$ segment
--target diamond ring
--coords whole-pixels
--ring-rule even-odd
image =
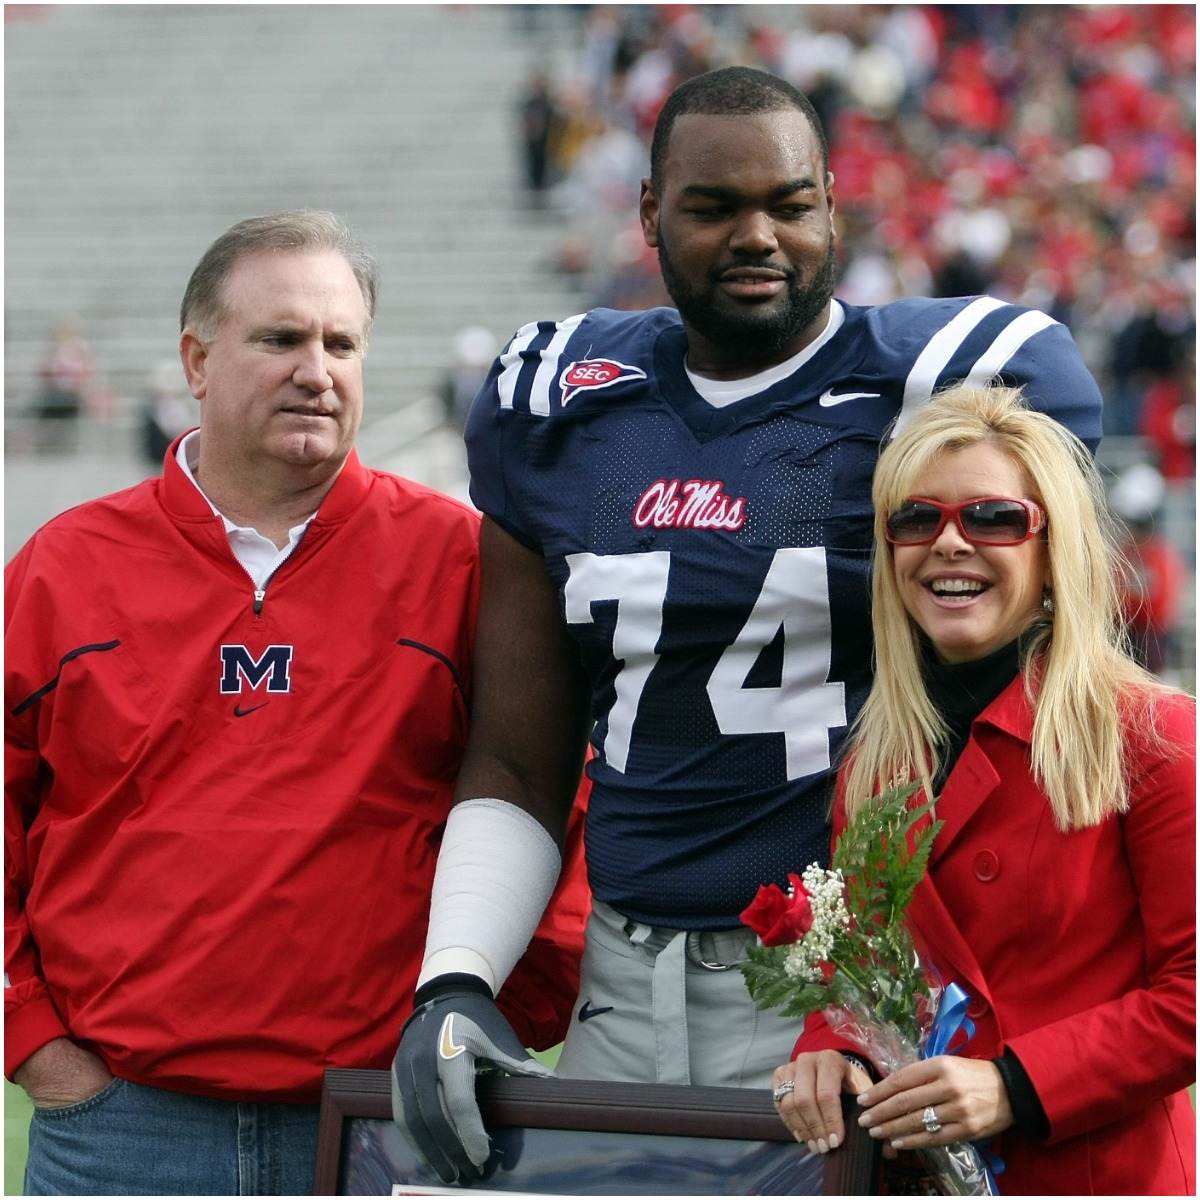
[[[937,1118],[935,1110],[933,1106],[928,1106],[924,1108],[921,1117],[922,1123],[926,1132],[930,1134],[935,1134],[941,1130],[942,1126],[941,1122]]]
[[[773,1089],[773,1099],[776,1104],[780,1103],[784,1097],[794,1091],[795,1085],[794,1080],[786,1080]]]

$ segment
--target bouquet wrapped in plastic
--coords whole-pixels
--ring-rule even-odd
[[[974,1029],[965,1017],[966,994],[954,984],[943,991],[921,964],[903,920],[913,892],[923,876],[939,821],[913,831],[933,805],[909,806],[916,784],[890,790],[863,807],[848,823],[839,840],[829,870],[812,863],[800,876],[791,874],[787,893],[773,884],[763,887],[741,917],[761,938],[742,967],[750,994],[760,1008],[781,1006],[784,1015],[802,1017],[819,1010],[837,1035],[861,1048],[884,1075],[923,1058],[945,1053],[959,1028],[969,1037]],[[948,1195],[998,1195],[992,1174],[972,1143],[917,1150],[940,1193]]]

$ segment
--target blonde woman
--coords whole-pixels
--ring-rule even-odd
[[[999,1182],[1003,1193],[1193,1193],[1195,1117],[1185,1089],[1195,1076],[1195,705],[1138,668],[1122,648],[1114,584],[1114,556],[1097,471],[1082,444],[1050,418],[1027,409],[1015,389],[960,387],[937,396],[882,453],[876,473],[873,614],[877,672],[839,777],[836,827],[898,777],[921,779],[944,823],[908,918],[926,958],[971,995],[975,1034],[962,1055],[935,1056],[872,1085],[819,1018],[810,1019],[793,1061],[776,1069],[775,1085],[795,1085],[779,1104],[781,1116],[797,1137],[820,1152],[843,1140],[838,1092],[861,1092],[862,1124],[895,1151],[990,1137],[1007,1167]]]

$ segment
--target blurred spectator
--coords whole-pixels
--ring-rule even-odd
[[[498,351],[497,339],[489,330],[481,326],[467,326],[460,330],[454,340],[452,360],[442,379],[439,391],[446,423],[460,430],[464,427],[468,409],[483,382]]]
[[[199,423],[199,410],[188,388],[178,358],[162,359],[148,372],[139,421],[140,446],[144,460],[151,466],[160,466],[168,448],[177,436]]]
[[[640,225],[636,220],[632,220],[613,237],[607,260],[607,272],[597,289],[597,304],[604,307],[633,311],[672,304],[663,283],[656,251],[645,244]]]
[[[1122,604],[1135,656],[1148,669],[1159,674],[1175,662],[1181,601],[1188,577],[1185,562],[1169,541],[1155,530],[1155,522],[1166,494],[1163,476],[1149,464],[1135,464],[1120,474],[1109,495],[1110,505],[1127,530],[1121,549],[1125,560],[1121,581]]]
[[[548,80],[542,72],[536,72],[531,77],[528,90],[520,103],[523,160],[526,183],[538,203],[549,181],[550,150],[559,120],[558,110],[552,98]]]
[[[1106,432],[1129,434],[1143,432],[1144,407],[1149,391],[1157,385],[1165,385],[1168,391],[1179,392],[1195,336],[1194,320],[1186,296],[1168,280],[1157,279],[1139,284],[1128,320],[1116,332],[1112,346],[1112,376],[1114,385]]]
[[[623,219],[636,207],[641,180],[647,168],[645,147],[630,130],[597,115],[592,120],[588,137],[570,167],[566,177],[556,190],[556,199],[583,222],[590,222],[603,229],[616,217]]]
[[[73,319],[63,321],[53,330],[50,345],[39,369],[39,389],[35,401],[34,409],[40,428],[37,443],[40,449],[48,451],[63,449],[75,445],[75,423],[86,404],[93,375],[92,353]]]
[[[1188,364],[1170,378],[1160,378],[1147,389],[1142,414],[1141,431],[1157,452],[1159,467],[1164,477],[1171,480],[1192,478],[1195,474],[1196,460],[1195,368],[1193,355],[1189,356]]]

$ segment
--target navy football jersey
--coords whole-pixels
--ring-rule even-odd
[[[894,419],[901,423],[939,387],[956,380],[1024,384],[1031,404],[1055,416],[1094,448],[1100,437],[1100,396],[1065,327],[1040,313],[982,297],[904,300],[877,308],[834,307],[843,322],[788,378],[724,408],[714,408],[694,390],[685,372],[686,334],[673,308],[631,313],[600,309],[559,322],[535,322],[518,331],[491,370],[469,416],[467,435],[472,500],[514,537],[543,556],[592,686],[594,760],[586,842],[591,886],[597,898],[641,922],[685,929],[730,928],[760,885],[828,858],[832,767],[871,682],[869,571],[872,531],[870,484],[881,441]]]

